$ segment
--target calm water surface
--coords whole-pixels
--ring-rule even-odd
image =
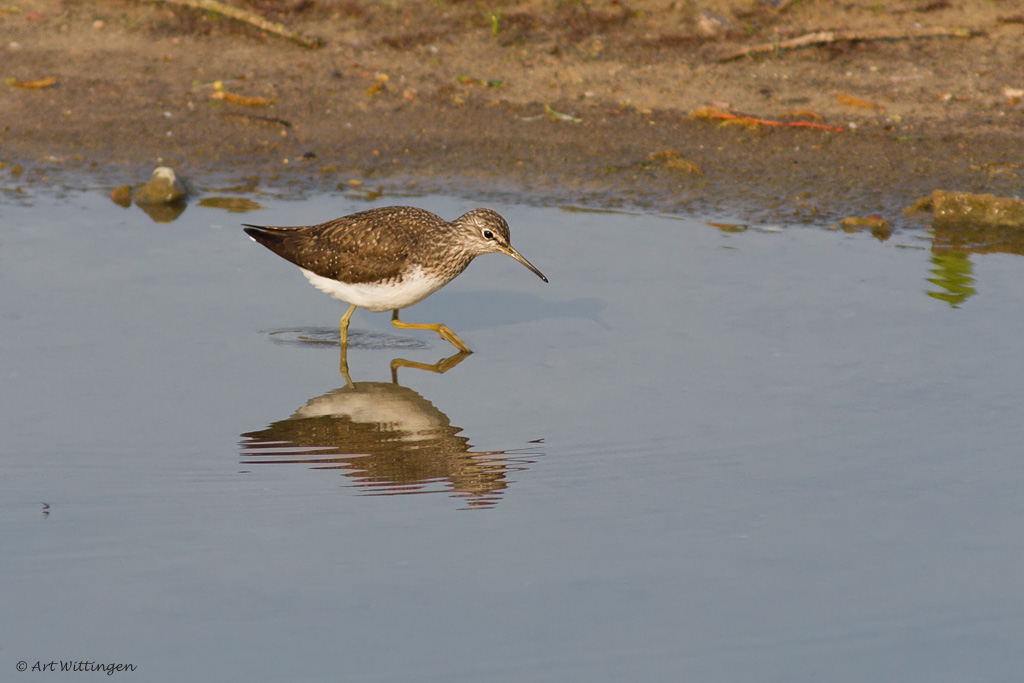
[[[455,283],[402,315],[408,322],[447,322],[476,352],[442,375],[395,363],[436,363],[454,350],[431,333],[393,330],[387,314],[355,313],[348,359],[352,385],[341,375],[335,325],[346,307],[311,288],[297,269],[245,238],[238,223],[304,224],[375,206],[409,202],[453,218],[479,203],[444,197],[357,199],[335,195],[294,202],[255,196],[265,209],[241,215],[193,204],[173,223],[158,223],[95,192],[1,201],[0,296],[0,680],[17,680],[17,662],[86,661],[134,664],[138,670],[114,675],[136,681],[1010,681],[1024,679],[1024,465],[1024,259],[1007,253],[959,255],[934,246],[926,230],[898,231],[888,242],[814,226],[751,226],[743,233],[724,232],[695,217],[585,212],[490,203],[512,224],[513,244],[551,278],[547,285],[506,256],[482,256]]]

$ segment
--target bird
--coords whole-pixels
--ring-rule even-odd
[[[346,347],[349,320],[357,307],[376,312],[392,310],[392,324],[399,329],[431,329],[462,352],[471,353],[469,347],[445,324],[408,323],[399,320],[398,312],[421,301],[447,284],[464,271],[476,256],[489,253],[503,253],[518,261],[547,283],[547,277],[511,246],[509,226],[503,217],[491,209],[476,208],[449,222],[427,210],[405,205],[369,209],[312,226],[279,227],[242,224],[250,238],[297,266],[314,287],[350,305],[340,322],[341,345]]]

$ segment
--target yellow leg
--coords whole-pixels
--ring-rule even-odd
[[[356,305],[350,305],[350,307],[340,320],[340,343],[342,347],[347,347],[347,333],[350,318],[356,308]]]
[[[469,347],[449,328],[443,324],[408,323],[398,320],[398,309],[393,311],[392,323],[396,328],[403,329],[423,329],[435,331],[440,337],[448,341],[461,351],[471,353]]]
[[[342,344],[340,348],[340,371],[344,378],[347,386],[350,388],[354,388],[354,384],[350,376],[347,360],[347,344]]]
[[[409,367],[442,374],[453,368],[460,363],[471,354],[465,351],[460,351],[450,357],[441,360],[433,364],[420,363],[401,358],[396,358],[391,361],[392,379],[393,383],[398,384],[397,372],[400,367]]]

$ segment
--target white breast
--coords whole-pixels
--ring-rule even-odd
[[[312,285],[321,291],[337,299],[376,312],[405,308],[419,302],[442,287],[447,281],[426,275],[422,269],[417,267],[414,271],[405,274],[400,282],[350,284],[323,277],[303,268],[299,268]]]

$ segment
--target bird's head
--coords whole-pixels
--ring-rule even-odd
[[[460,228],[464,248],[474,256],[489,253],[504,253],[521,263],[547,283],[547,278],[534,266],[511,246],[509,227],[506,221],[495,211],[479,207],[457,218],[453,223]]]

